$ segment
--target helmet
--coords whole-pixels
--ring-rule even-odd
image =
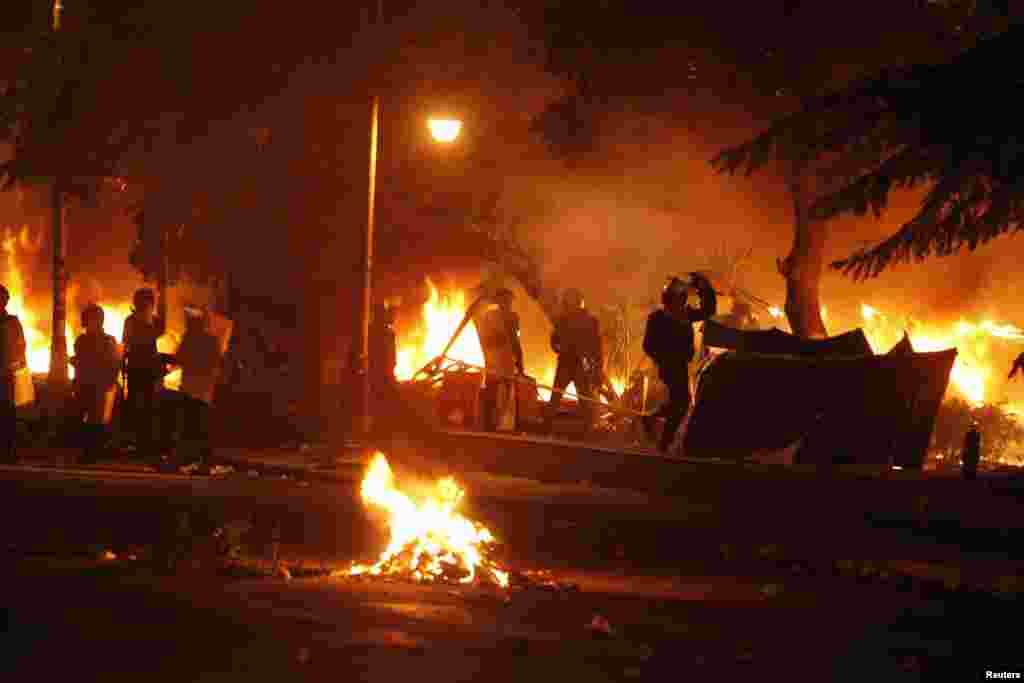
[[[676,277],[671,277],[663,289],[662,294],[662,304],[669,307],[681,298],[685,302],[690,286],[688,282]]]
[[[156,298],[154,291],[148,288],[143,288],[135,291],[132,301],[133,306],[136,310],[140,309],[143,305],[148,304],[152,305],[155,304]]]
[[[564,292],[563,297],[563,306],[568,310],[573,310],[585,308],[585,299],[579,289],[571,288]]]
[[[0,284],[0,304],[5,305],[7,304],[10,298],[10,294],[6,287]]]
[[[497,301],[510,303],[515,300],[515,295],[513,291],[507,288],[502,288],[495,291],[494,297]]]
[[[89,319],[97,319],[102,327],[105,318],[105,314],[102,308],[98,305],[94,303],[90,303],[81,311],[81,323],[83,327],[87,327]]]

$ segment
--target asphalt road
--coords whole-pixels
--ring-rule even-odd
[[[172,536],[181,511],[190,510],[191,533],[199,540],[214,526],[240,519],[252,521],[251,552],[265,554],[271,523],[282,523],[282,556],[287,560],[338,565],[378,553],[384,541],[380,520],[357,500],[357,482],[332,484],[241,478],[220,479],[10,468],[0,470],[0,517],[6,521],[0,594],[8,624],[1,650],[0,671],[41,679],[71,674],[77,679],[278,680],[286,676],[331,680],[469,680],[569,676],[574,680],[749,680],[753,675],[799,680],[918,680],[956,673],[963,680],[983,680],[984,669],[1021,671],[1013,621],[1017,604],[965,591],[937,592],[895,581],[862,581],[815,560],[793,570],[745,557],[736,530],[704,529],[715,512],[696,504],[585,487],[547,487],[529,482],[480,478],[470,483],[469,511],[506,542],[506,561],[515,568],[551,568],[559,579],[577,584],[580,590],[525,590],[503,595],[444,587],[323,579],[226,579],[202,562],[181,567],[175,576],[158,575],[145,561],[122,559]],[[614,633],[601,635],[585,628],[597,615],[608,620]],[[699,550],[714,539],[736,550],[713,557]],[[108,548],[122,558],[112,562],[94,559]]]

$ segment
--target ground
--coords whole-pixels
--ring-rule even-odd
[[[357,498],[358,467],[327,482],[252,475],[218,478],[165,476],[122,468],[76,470],[39,463],[0,470],[0,513],[7,522],[2,599],[8,621],[0,670],[45,679],[69,671],[86,680],[137,677],[183,680],[269,679],[297,675],[311,679],[394,680],[411,676],[463,680],[566,676],[576,680],[735,680],[766,676],[789,680],[918,680],[956,671],[962,680],[980,680],[985,668],[1021,670],[1012,617],[1017,613],[1011,592],[968,585],[967,575],[998,584],[983,568],[1017,573],[1018,552],[951,551],[948,544],[891,528],[867,530],[841,562],[833,543],[771,546],[762,535],[719,524],[705,502],[578,486],[556,486],[484,475],[470,481],[467,511],[488,524],[506,543],[505,561],[517,568],[550,568],[562,588],[517,590],[505,595],[491,591],[323,578],[234,578],[220,574],[203,541],[212,527],[243,519],[252,525],[247,553],[270,567],[267,528],[277,520],[282,528],[280,557],[294,568],[344,567],[351,559],[372,557],[383,544],[383,529]],[[182,511],[188,511],[189,552],[173,573],[151,561],[168,543],[179,544]],[[890,564],[861,552],[873,536]],[[609,621],[611,634],[586,628],[596,617]]]

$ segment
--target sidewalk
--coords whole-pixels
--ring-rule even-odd
[[[268,449],[214,448],[212,476],[234,473],[246,473],[252,476],[278,477],[284,475],[295,478],[334,481],[351,481],[360,477],[366,461],[362,449],[352,443],[341,447],[331,447],[319,445],[309,447]],[[201,471],[169,465],[160,469],[151,461],[125,453],[109,453],[93,464],[85,465],[78,463],[82,450],[75,448],[23,448],[18,450],[18,466],[41,468],[52,468],[140,474],[175,474],[188,476],[203,475]]]

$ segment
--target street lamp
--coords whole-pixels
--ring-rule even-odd
[[[369,348],[369,327],[372,293],[373,251],[375,223],[375,200],[377,161],[379,148],[380,94],[374,94],[371,107],[370,143],[369,156],[368,210],[364,243],[362,293],[360,311],[358,372],[359,376],[359,414],[356,421],[357,432],[361,442],[365,443],[372,429],[372,417],[370,407]],[[432,137],[437,141],[443,143],[450,143],[457,139],[461,131],[462,121],[449,118],[430,118],[427,123]]]
[[[432,118],[428,120],[428,126],[431,134],[435,141],[446,143],[453,142],[458,136],[461,130],[462,122],[456,119],[440,118]]]

